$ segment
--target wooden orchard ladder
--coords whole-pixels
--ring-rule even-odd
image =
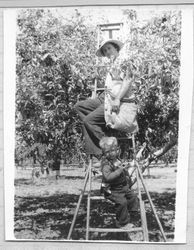
[[[89,186],[87,201],[87,210],[86,231],[86,240],[89,240],[89,232],[126,232],[128,233],[141,231],[143,234],[143,241],[149,242],[147,223],[145,208],[144,201],[142,200],[142,196],[140,186],[140,182],[141,182],[149,201],[155,217],[158,225],[160,229],[163,239],[166,243],[166,239],[162,226],[158,217],[152,201],[150,195],[144,182],[144,180],[138,163],[134,157],[136,169],[135,174],[136,172],[137,185],[138,195],[140,207],[141,223],[142,223],[141,227],[131,228],[130,230],[119,228],[91,228],[90,225],[90,212],[91,202],[92,198],[96,198],[95,197],[91,197],[92,171],[93,163],[92,156],[90,156],[90,159],[89,166],[86,173],[83,188],[80,195],[72,222],[68,235],[67,239],[69,240],[71,239],[71,235],[75,224],[76,218],[78,213],[82,198],[86,190],[87,182]],[[134,133],[131,137],[132,141],[134,156],[136,153]]]

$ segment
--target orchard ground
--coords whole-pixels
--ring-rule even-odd
[[[49,240],[66,240],[78,200],[81,191],[83,187],[85,172],[83,167],[65,166],[60,170],[60,178],[56,180],[55,175],[55,171],[51,172],[46,177],[46,173],[33,181],[31,175],[32,169],[27,167],[27,169],[17,168],[15,178],[15,222],[14,231],[16,239]],[[150,176],[147,171],[144,174],[144,178],[161,222],[167,237],[167,241],[173,241],[174,235],[175,204],[176,192],[176,164],[170,164],[167,166],[161,163],[157,163],[157,165],[152,164],[150,170]],[[114,208],[113,204],[103,199],[91,201],[91,214],[90,227],[115,227],[114,215]],[[87,201],[86,194],[83,198],[72,236],[72,240],[85,240]],[[143,192],[143,198],[145,202],[146,211],[149,234],[149,238],[151,242],[156,242],[163,241],[157,224],[146,195]],[[96,233],[90,233],[90,240],[128,240],[126,233]],[[101,175],[99,174],[93,177],[92,188],[92,194],[100,195]],[[131,218],[131,222],[137,227],[141,225],[140,216],[141,215],[137,214]],[[132,241],[142,241],[142,233],[132,233],[130,237]]]

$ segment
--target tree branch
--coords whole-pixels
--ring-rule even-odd
[[[162,156],[174,146],[177,144],[177,138],[173,137],[175,138],[170,139],[172,140],[162,148],[158,150],[152,154],[149,155],[145,161],[142,167],[141,168],[142,173],[147,169],[151,162],[157,159]],[[131,188],[136,182],[136,176],[132,183],[130,187]]]

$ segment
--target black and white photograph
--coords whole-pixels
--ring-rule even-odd
[[[133,243],[186,243],[187,178],[192,94],[192,48],[193,12],[182,6],[152,6],[148,7],[142,6],[95,6],[43,8],[21,8],[4,11],[5,77],[4,86],[5,132],[5,223],[7,240],[42,241],[85,241]]]

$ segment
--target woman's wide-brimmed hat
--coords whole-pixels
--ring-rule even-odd
[[[119,52],[121,50],[124,45],[125,44],[121,42],[121,41],[113,39],[109,39],[109,40],[104,41],[99,47],[97,51],[96,50],[96,55],[99,57],[104,57],[104,54],[102,53],[102,49],[104,45],[108,43],[112,43],[116,44],[119,48]]]

